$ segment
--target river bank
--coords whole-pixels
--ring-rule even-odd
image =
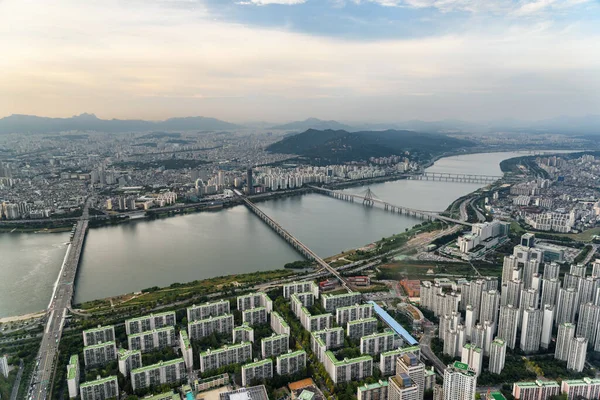
[[[90,229],[78,274],[75,303],[79,303],[139,291],[145,288],[166,286],[173,282],[189,282],[217,276],[243,274],[255,271],[273,271],[303,258],[266,225],[244,207],[231,206],[216,212],[191,213],[175,218],[140,219],[138,223],[127,223]],[[359,203],[345,202],[307,191],[277,194],[277,198],[267,195],[257,201],[264,212],[322,257],[330,257],[392,236],[424,221],[405,215],[391,214],[375,207],[364,207]],[[482,185],[463,183],[451,183],[401,179],[367,184],[380,198],[409,208],[443,210],[458,198],[479,189]],[[443,159],[436,164],[435,169],[466,173],[473,170],[490,175],[499,175],[499,161],[519,154],[503,154],[464,156]],[[0,316],[29,313],[45,307],[52,288],[50,283],[47,293],[39,289],[34,293],[44,299],[16,303],[11,296],[4,296],[2,281],[0,281]],[[36,238],[54,235],[15,235],[38,249],[45,248]],[[12,245],[6,255],[9,266],[12,258],[18,258],[20,245]],[[23,280],[19,287],[22,292],[31,292],[29,280]],[[366,189],[365,185],[344,189],[358,194]],[[47,280],[54,283],[60,263],[57,259],[55,270]],[[0,235],[0,242],[10,237],[14,235]],[[4,283],[14,283],[16,278],[8,278]],[[17,274],[26,274],[27,268],[22,268]]]

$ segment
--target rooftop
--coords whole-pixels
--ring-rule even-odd
[[[383,380],[379,380],[378,382],[370,384],[364,384],[366,385],[359,386],[358,390],[363,391],[365,391],[377,389],[383,387],[387,387],[388,385],[388,381]]]
[[[350,321],[349,320],[348,325],[362,324],[363,323],[370,322],[374,321],[377,322],[377,319],[373,317],[369,317],[371,318],[357,319],[359,320]]]
[[[183,357],[167,361],[162,361],[158,363],[138,368],[131,371],[132,374],[137,373],[144,372],[155,369],[165,366],[175,365],[180,363],[184,363]]]
[[[306,354],[306,351],[302,350],[296,350],[298,351],[289,352],[278,356],[277,358],[280,359],[285,359],[294,357],[298,356],[302,354]]]
[[[165,312],[147,315],[133,318],[126,320],[125,323],[128,324],[129,322],[133,322],[147,319],[155,317],[160,317],[164,316],[171,315],[175,318],[175,311],[169,311]]]
[[[547,381],[535,380],[537,381],[521,382],[516,382],[515,385],[521,388],[536,387],[560,387],[560,385],[555,381]]]
[[[167,392],[156,395],[143,398],[143,400],[164,400],[168,399],[175,400],[180,400],[180,396],[176,393],[172,391],[168,392]]]
[[[254,329],[246,323],[240,326],[236,327],[235,328],[234,326],[233,331],[240,330],[249,331],[253,331]]]
[[[322,294],[322,298],[326,299],[341,298],[353,296],[361,296],[361,293],[359,292],[347,292],[349,293],[333,294],[326,294],[328,293]]]
[[[107,346],[116,346],[116,344],[114,341],[111,341],[107,342],[103,342],[95,344],[96,345],[85,346],[83,350],[86,351],[84,350],[99,348],[103,348]]]
[[[275,317],[276,318],[280,321],[280,323],[283,327],[287,327],[289,326],[287,323],[280,314],[275,311],[272,311],[271,314],[271,318]]]
[[[222,314],[224,315],[216,316],[211,316],[207,318],[201,320],[191,321],[190,320],[189,325],[194,325],[204,323],[207,321],[218,320],[220,319],[233,318],[232,314]]]
[[[133,333],[127,336],[130,338],[138,337],[143,336],[150,334],[161,332],[175,330],[174,326],[166,326],[148,331],[141,332],[137,333]]]
[[[99,385],[104,384],[106,383],[114,380],[116,383],[117,379],[117,376],[109,376],[109,377],[97,379],[96,380],[83,383],[80,385],[80,389],[82,388]]]
[[[408,344],[412,346],[418,344],[418,341],[404,328],[384,310],[378,305],[373,301],[368,302],[373,305],[375,312],[383,319],[385,323],[404,339]]]
[[[191,346],[187,331],[184,329],[183,328],[180,332],[181,339],[183,343],[183,344],[186,348],[190,348]]]
[[[109,325],[105,326],[99,326],[95,328],[88,329],[83,331],[83,334],[96,332],[100,331],[104,331],[110,329],[114,329],[114,325]]]
[[[236,349],[249,346],[251,347],[252,343],[250,342],[239,342],[241,343],[230,345],[226,345],[222,347],[213,350],[211,349],[208,350],[200,353],[200,356],[203,356],[216,353],[222,352],[224,351]]]
[[[339,366],[348,365],[360,362],[368,361],[372,361],[373,360],[371,356],[365,355],[357,357],[351,359],[337,360],[337,359],[333,353],[334,352],[327,350],[326,355],[332,362],[336,367]]]
[[[246,364],[242,366],[242,369],[247,368],[252,368],[266,365],[267,364],[272,364],[272,360],[270,358],[266,358],[268,359],[261,360]]]
[[[121,348],[119,349],[118,350],[118,354],[120,359],[125,359],[135,354],[140,354],[141,356],[141,350],[130,350]]]

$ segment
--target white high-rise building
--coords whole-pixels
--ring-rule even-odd
[[[586,275],[586,266],[581,264],[577,264],[577,265],[574,264],[570,266],[570,274],[584,278]]]
[[[454,362],[454,364],[448,366],[444,372],[443,387],[443,400],[471,400],[475,398],[477,377],[474,371],[470,369],[468,365],[460,362]]]
[[[531,289],[532,285],[533,276],[539,272],[540,260],[533,260],[533,259],[524,263],[523,274],[523,281],[525,289]]]
[[[568,360],[570,350],[571,342],[575,335],[576,326],[571,323],[561,323],[558,328],[558,333],[556,343],[555,358],[559,360],[566,361]]]
[[[593,262],[592,267],[592,277],[599,278],[600,276],[600,259],[597,259]]]
[[[500,315],[498,329],[498,337],[505,340],[509,348],[514,349],[516,342],[517,329],[518,323],[519,313],[519,309],[509,304],[505,306],[501,306],[500,311]]]
[[[503,339],[495,338],[490,347],[490,353],[489,368],[488,366],[490,372],[496,374],[500,374],[503,369],[505,364],[506,350],[506,343]]]
[[[397,375],[400,375],[402,373],[406,373],[418,387],[419,399],[423,398],[425,379],[425,365],[421,362],[420,362],[418,354],[408,352],[397,358],[396,371]]]
[[[96,380],[83,383],[80,386],[80,395],[82,400],[101,400],[113,398],[117,398],[119,395],[118,381],[117,376],[112,376],[105,378],[98,377]],[[136,388],[134,385],[134,391]]]
[[[70,356],[69,363],[67,367],[67,381],[69,396],[69,398],[76,398],[79,394],[79,384],[80,376],[79,359],[77,354]],[[0,359],[0,371],[3,371],[2,362]],[[8,374],[8,370],[5,376],[6,378]]]
[[[544,264],[543,273],[543,279],[558,279],[560,274],[560,265],[554,262],[550,262],[552,263],[546,263]]]
[[[474,326],[475,326],[476,321],[475,310],[474,311],[472,304],[471,306],[470,304],[466,306],[465,323],[465,334],[468,340],[469,339],[470,339],[472,335],[472,331]]]
[[[560,287],[560,282],[556,277],[551,279],[542,279],[542,288],[541,305],[542,307],[547,304],[551,305],[556,306],[556,304]]]
[[[484,325],[485,335],[484,346],[483,348],[485,356],[489,356],[490,348],[492,342],[492,338],[493,338],[496,332],[496,324],[490,321],[484,321]]]
[[[388,378],[388,388],[386,400],[419,400],[419,388],[406,372]],[[385,399],[381,397],[378,397],[378,400]],[[370,399],[375,400],[375,397]]]
[[[504,257],[503,266],[502,279],[502,283],[506,283],[513,279],[513,270],[518,269],[519,267],[518,263],[518,259],[513,255],[509,255],[511,256],[506,256]]]
[[[560,288],[559,293],[557,307],[557,311],[555,320],[555,324],[559,325],[566,322],[571,323],[575,322],[575,316],[577,304],[577,300],[578,294],[576,288],[567,288],[569,289]]]
[[[548,349],[550,342],[551,344],[553,323],[554,319],[555,307],[551,305],[544,305],[543,317],[542,330],[540,340],[540,346],[545,349]]]
[[[538,292],[533,289],[523,289],[521,292],[520,304],[520,308],[524,310],[531,307],[535,309],[538,308]]]
[[[531,307],[524,310],[523,313],[522,328],[521,332],[520,345],[521,350],[526,353],[531,353],[539,351],[543,321],[543,311]]]
[[[488,291],[484,291],[482,294],[481,307],[479,315],[479,322],[483,324],[483,321],[491,321],[495,323],[497,322],[500,303],[500,293],[496,290],[492,290]]]
[[[516,279],[508,282],[507,285],[506,290],[501,293],[501,305],[511,305],[515,308],[518,308],[520,303],[521,292],[523,288],[523,281]]]
[[[465,344],[462,349],[461,362],[468,365],[476,374],[478,377],[482,371],[483,354],[483,350],[470,344]]]
[[[583,371],[585,365],[587,349],[588,339],[583,337],[576,337],[571,340],[569,356],[567,362],[567,368],[575,371],[579,372]]]
[[[581,337],[587,338],[589,343],[593,343],[596,337],[598,329],[598,325],[600,322],[600,306],[594,304],[590,302],[580,305],[580,310],[578,319],[576,336]]]
[[[480,324],[478,324],[472,329],[471,343],[477,347],[483,348],[485,345],[485,338],[486,332],[484,327]]]
[[[598,288],[600,287],[600,279],[589,276],[579,280],[578,297],[578,304],[580,305],[585,304],[590,302],[594,302]]]

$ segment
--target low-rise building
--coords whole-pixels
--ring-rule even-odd
[[[215,302],[209,302],[199,305],[193,305],[187,308],[187,316],[188,322],[206,319],[212,316],[218,316],[226,314],[230,314],[230,305],[229,301],[224,300],[220,300]]]
[[[103,366],[107,364],[112,361],[116,360],[117,356],[116,345],[114,341],[104,343],[97,343],[99,344],[84,347],[83,351],[84,355],[84,360],[86,368],[93,368]]]
[[[252,326],[264,324],[268,323],[268,313],[266,307],[254,307],[256,308],[245,309],[242,313],[242,319],[243,323],[248,324]]]
[[[295,351],[288,351],[288,353],[277,356],[276,361],[276,370],[278,375],[283,376],[288,375],[292,375],[302,371],[306,368],[307,355],[304,350],[299,350]]]
[[[200,368],[201,372],[217,369],[221,367],[233,364],[239,364],[252,359],[252,344],[249,342],[243,342],[241,343],[222,347],[214,350],[210,349],[204,352],[200,353]]]
[[[214,317],[212,316],[206,319],[188,322],[188,331],[189,335],[192,340],[197,340],[210,335],[214,332],[222,334],[231,334],[234,327],[234,319],[232,313]]]
[[[372,375],[373,361],[372,357],[365,355],[351,359],[337,360],[332,351],[327,351],[324,358],[324,365],[326,370],[335,384],[351,381],[360,381]]]
[[[336,323],[340,326],[344,326],[351,321],[373,317],[373,306],[370,304],[356,304],[350,306],[344,307],[340,307],[336,309]]]
[[[114,325],[104,326],[98,326],[98,327],[86,330],[83,331],[83,340],[84,346],[88,346],[93,345],[100,343],[104,343],[108,342],[115,341]]]
[[[119,390],[117,376],[111,376],[106,378],[99,378],[93,381],[82,383],[80,386],[80,395],[82,400],[102,400],[114,398],[118,398],[119,394]]]
[[[170,311],[161,313],[153,314],[130,319],[125,321],[126,334],[129,335],[146,331],[149,331],[167,326],[175,326],[176,322],[176,316],[174,311]]]
[[[321,295],[322,304],[326,312],[330,313],[335,312],[337,308],[351,306],[351,305],[360,304],[363,295],[359,292],[347,292],[349,293],[336,294],[338,295],[330,294],[325,294]]]
[[[140,350],[127,350],[122,348],[118,350],[118,359],[119,371],[123,376],[128,376],[132,370],[142,367],[142,355]]]
[[[69,364],[67,366],[67,383],[69,395],[69,398],[76,398],[79,394],[79,384],[80,376],[79,359],[77,354],[70,356]]]
[[[383,380],[379,380],[378,382],[370,384],[365,384],[358,387],[357,392],[357,400],[385,400],[389,399],[388,390],[388,381]]]
[[[315,298],[319,298],[319,288],[317,284],[313,281],[301,281],[299,282],[294,282],[288,283],[283,285],[283,294],[284,298],[290,298],[292,294],[296,293],[311,292]]]
[[[254,343],[254,329],[246,323],[240,326],[233,328],[232,335],[233,333],[233,343],[250,342]]]
[[[172,326],[166,326],[161,328],[128,335],[128,348],[131,350],[141,350],[142,353],[148,352],[167,347],[173,347],[175,344],[175,328]]]
[[[362,319],[348,322],[346,332],[348,337],[352,339],[357,339],[361,337],[369,335],[377,331],[377,319],[372,317],[370,318]]]
[[[270,314],[270,321],[271,327],[275,333],[280,334],[286,334],[290,335],[290,328],[288,324],[279,313],[278,313],[274,311]]]
[[[538,380],[531,382],[517,382],[513,384],[513,396],[518,400],[542,400],[547,399],[552,396],[560,394],[560,385],[555,381],[545,381]]]
[[[252,308],[261,307],[265,307],[269,313],[272,311],[272,301],[265,292],[256,292],[237,297],[237,310],[242,311]]]
[[[261,354],[263,359],[275,356],[286,353],[289,349],[289,335],[285,334],[272,334],[272,336],[261,339]]]
[[[361,337],[360,342],[360,348],[361,354],[367,354],[374,355],[378,354],[392,350],[397,347],[396,344],[396,336],[394,332],[390,331],[379,333],[374,333]]]
[[[252,363],[243,365],[241,369],[242,381],[242,386],[246,387],[256,380],[262,380],[269,379],[273,377],[273,364],[271,359],[264,359],[260,361],[256,360]]]
[[[561,392],[567,395],[567,399],[576,399],[580,398],[587,399],[596,399],[600,398],[600,379],[594,378],[590,378],[586,377],[582,379],[572,380],[563,380],[561,386]]]
[[[177,358],[177,359],[166,361],[132,370],[131,373],[131,382],[133,390],[135,391],[166,384],[173,384],[184,381],[187,376],[184,358]]]
[[[186,330],[181,329],[180,334],[180,346],[183,358],[186,366],[189,370],[193,370],[193,349],[191,344]]]

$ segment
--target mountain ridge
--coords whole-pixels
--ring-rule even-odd
[[[153,130],[163,130],[167,131],[178,130],[217,130],[241,128],[241,126],[213,118],[207,117],[181,117],[171,118],[161,121],[106,119],[100,119],[95,114],[84,113],[66,118],[41,117],[32,115],[14,114],[0,119],[0,133],[54,133],[64,131],[93,131],[114,133],[135,132],[141,132]]]

